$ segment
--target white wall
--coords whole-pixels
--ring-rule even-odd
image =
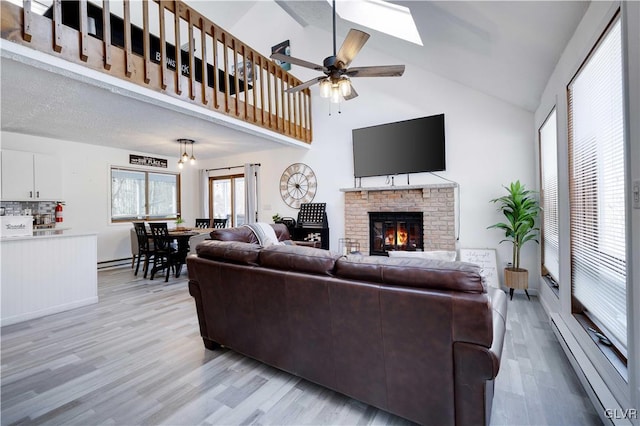
[[[208,169],[251,162],[262,163],[262,194],[260,220],[270,221],[273,214],[296,217],[298,212],[286,206],[279,195],[279,179],[285,168],[293,162],[302,162],[309,165],[317,175],[319,187],[314,202],[327,202],[332,248],[338,249],[338,239],[344,236],[344,197],[339,188],[354,187],[351,131],[355,128],[443,113],[446,121],[447,171],[437,174],[459,183],[461,190],[459,247],[497,248],[500,264],[511,260],[511,247],[506,244],[498,245],[503,236],[499,231],[485,229],[490,225],[504,219],[488,201],[504,194],[502,186],[519,179],[531,189],[535,188],[535,172],[533,114],[520,108],[428,72],[408,63],[403,78],[370,78],[352,79],[360,97],[342,104],[340,115],[334,105],[329,117],[330,103],[318,96],[317,88],[313,88],[313,142],[309,151],[290,148],[252,153],[202,162]],[[259,51],[270,52],[270,47],[286,39],[291,39],[292,55],[318,63],[331,52],[331,34],[311,27],[302,28],[273,2],[258,2],[230,31]],[[353,65],[395,64],[399,61],[364,47]],[[535,243],[523,249],[523,266],[534,271],[538,263]],[[430,174],[411,174],[411,184],[444,182]],[[319,73],[294,66],[292,73],[302,80],[313,78]],[[367,178],[362,181],[363,186],[385,185],[385,178]],[[269,31],[269,37],[265,37],[260,25],[265,22],[282,22]],[[406,175],[396,176],[396,185],[406,184]],[[531,278],[531,287],[537,287],[537,280]]]
[[[541,285],[541,298],[547,313],[559,313],[613,394],[623,407],[640,409],[640,332],[640,224],[640,209],[630,209],[630,220],[627,242],[629,246],[627,262],[629,266],[628,302],[629,351],[628,362],[630,386],[623,380],[595,346],[582,327],[578,325],[571,313],[570,230],[569,213],[568,140],[566,87],[612,18],[620,2],[592,2],[562,55],[542,95],[540,105],[535,114],[535,129],[539,128],[555,104],[557,111],[558,135],[560,262],[560,297],[556,296],[545,284]],[[640,4],[636,2],[623,2],[623,24],[627,26],[623,41],[625,50],[628,87],[627,95],[629,110],[628,118],[630,170],[629,174],[632,180],[640,180],[640,122],[636,119],[640,114]],[[640,424],[640,419],[636,419],[636,424]],[[629,187],[628,201],[631,196]]]
[[[98,262],[126,258],[131,256],[129,232],[132,224],[128,223],[111,224],[110,219],[110,166],[117,166],[159,171],[176,171],[175,158],[168,158],[168,169],[144,168],[129,165],[129,154],[147,155],[162,158],[157,155],[47,138],[6,132],[1,132],[2,149],[7,149],[52,154],[59,156],[62,167],[62,185],[65,204],[64,211],[64,226],[78,231],[95,232],[98,237]],[[188,224],[194,222],[196,209],[192,205],[197,205],[196,192],[191,189],[195,186],[195,173],[191,170],[186,170],[182,174],[181,184],[182,188],[182,207],[185,212],[184,217]]]

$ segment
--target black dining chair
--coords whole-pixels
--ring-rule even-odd
[[[136,268],[134,274],[137,276],[142,258],[144,256],[143,272],[144,272],[143,276],[146,278],[148,269],[149,261],[154,255],[154,244],[149,241],[151,237],[147,232],[146,226],[144,222],[135,222],[133,223],[137,238],[138,250]]]
[[[171,240],[172,240],[168,232],[168,228],[166,223],[150,223],[151,232],[155,248],[153,253],[154,259],[153,267],[151,271],[150,279],[153,280],[155,273],[159,270],[166,270],[165,281],[167,283],[172,266],[176,270],[178,263],[178,254],[176,249],[172,247]]]
[[[224,218],[226,219],[213,219],[213,228],[226,228],[227,226],[227,221],[228,219]]]
[[[195,227],[198,228],[209,228],[211,227],[211,223],[210,219],[206,218],[196,218],[195,221]]]

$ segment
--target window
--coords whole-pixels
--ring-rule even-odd
[[[136,220],[169,219],[174,219],[179,216],[180,184],[180,177],[176,174],[145,171],[117,168],[111,168],[111,222],[118,222]]]
[[[551,278],[557,286],[559,274],[559,248],[558,213],[558,179],[557,156],[557,120],[555,107],[539,130],[541,190],[540,194],[542,210],[542,241],[541,245],[542,253],[542,274]]]
[[[241,225],[245,223],[245,191],[244,174],[228,176],[214,177],[209,179],[210,187],[209,191],[210,197],[210,214],[213,218],[220,219],[227,219],[227,226],[233,227]]]
[[[611,24],[568,87],[569,117],[570,222],[571,244],[571,276],[574,313],[585,313],[610,338],[621,352],[626,353],[627,340],[625,208],[625,165],[621,25],[619,15]]]

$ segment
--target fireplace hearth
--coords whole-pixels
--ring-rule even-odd
[[[405,251],[419,251],[423,250],[423,212],[369,212],[370,255],[388,255],[388,251],[396,250]]]

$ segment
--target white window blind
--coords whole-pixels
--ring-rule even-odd
[[[618,15],[568,87],[569,113],[570,206],[571,234],[571,274],[573,295],[585,308],[588,314],[592,316],[626,348],[627,342],[625,231],[625,211],[623,93],[621,45],[621,23]]]
[[[540,148],[541,186],[541,198],[543,225],[542,230],[543,269],[548,273],[559,283],[559,243],[558,220],[558,197],[557,138],[557,125],[556,110],[554,109],[539,130]]]

